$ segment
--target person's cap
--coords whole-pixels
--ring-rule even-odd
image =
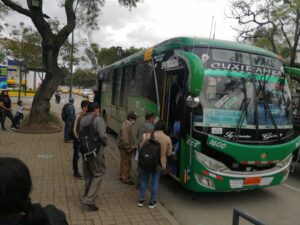
[[[127,115],[128,118],[132,118],[136,119],[138,116],[136,112],[132,111],[130,111]]]

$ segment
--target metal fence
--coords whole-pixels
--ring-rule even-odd
[[[259,221],[255,218],[239,210],[234,208],[233,211],[233,221],[232,225],[239,225],[239,221],[240,217],[250,222],[255,225],[267,225]]]

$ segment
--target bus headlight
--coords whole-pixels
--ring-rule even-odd
[[[207,167],[213,170],[219,171],[227,169],[227,166],[220,162],[211,158],[197,151],[194,151],[196,160],[200,162],[206,166]]]
[[[196,108],[200,103],[200,99],[197,95],[197,97],[194,97],[190,95],[191,96],[188,96],[186,100],[186,104],[191,108]]]
[[[195,174],[196,181],[201,185],[208,188],[215,190],[215,186],[213,180],[211,178],[205,177],[201,175],[197,174]]]

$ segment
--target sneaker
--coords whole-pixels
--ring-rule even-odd
[[[145,202],[144,200],[139,200],[138,204],[136,205],[139,207],[143,207]]]
[[[157,201],[152,201],[154,202],[150,202],[148,206],[148,208],[151,208],[152,209],[156,207],[157,205]]]

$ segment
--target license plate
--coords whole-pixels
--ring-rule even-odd
[[[245,178],[244,180],[244,184],[245,186],[250,185],[259,185],[261,181],[261,177],[251,177],[249,178]]]

